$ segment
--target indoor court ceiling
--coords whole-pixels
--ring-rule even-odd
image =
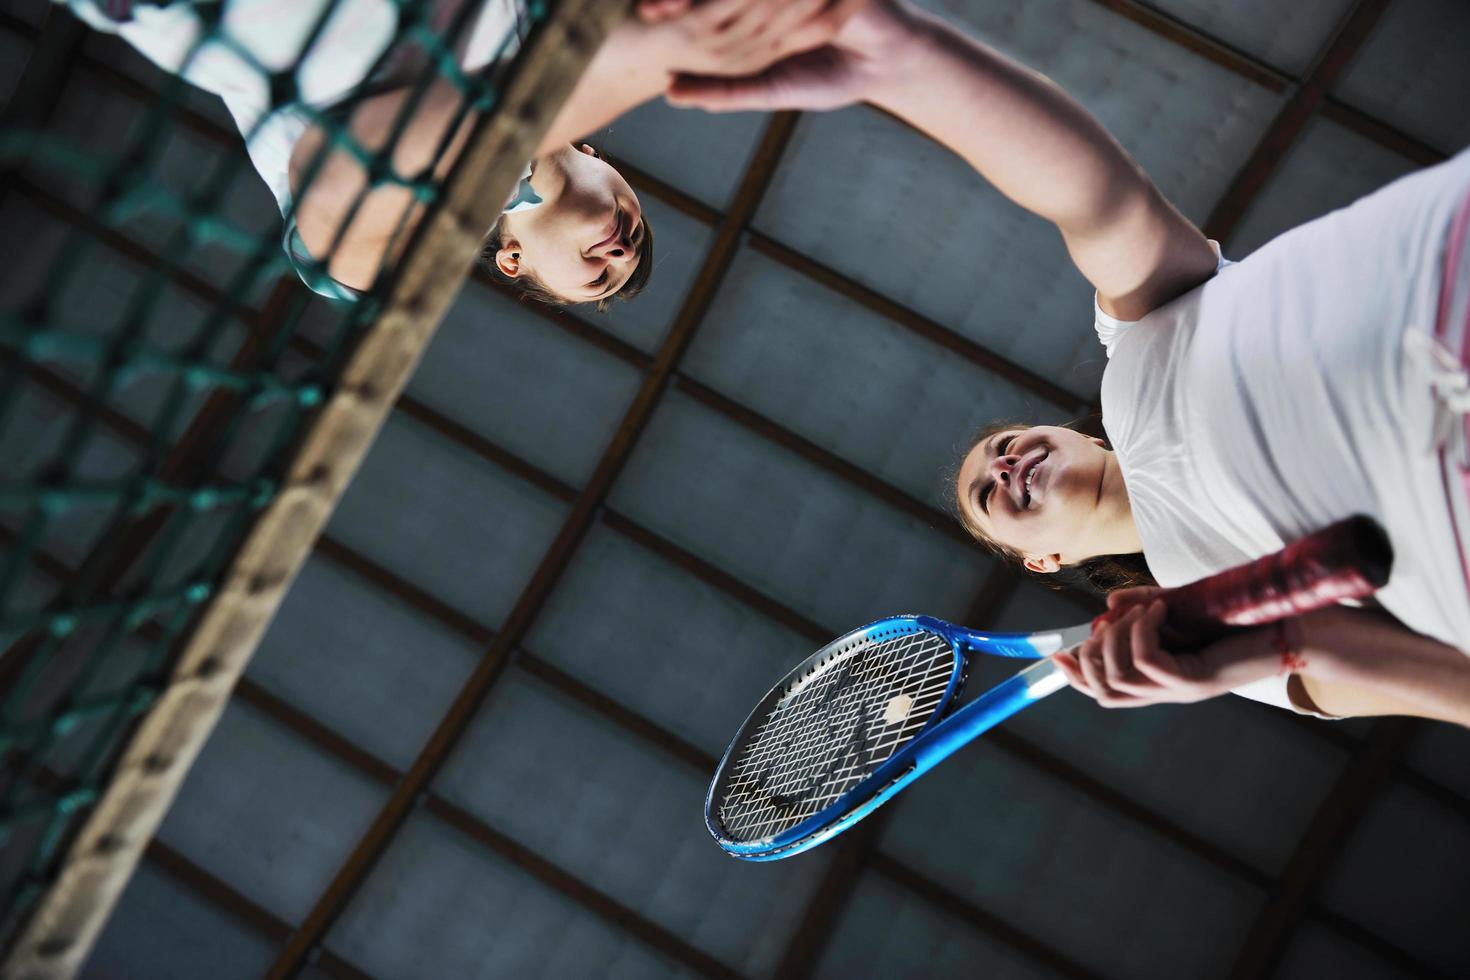
[[[997,418],[1063,421],[1093,414],[1104,356],[1091,327],[1091,296],[1051,228],[1008,203],[956,159],[881,112],[714,116],[644,107],[591,140],[627,172],[657,230],[657,271],[645,295],[604,315],[530,307],[476,277],[467,284],[297,582],[104,933],[84,975],[102,978],[367,977],[649,977],[1376,978],[1470,976],[1470,732],[1406,720],[1315,722],[1234,697],[1189,707],[1110,712],[1065,691],[975,744],[840,841],[789,861],[754,866],[725,858],[703,829],[703,794],[716,759],[752,704],[787,667],[832,636],[888,613],[917,611],[989,628],[1031,629],[1088,619],[1091,600],[1028,583],[969,542],[946,511],[944,480],[973,429]],[[1277,234],[1470,144],[1470,4],[1450,0],[957,0],[925,5],[1054,78],[1096,113],[1179,207],[1238,260]],[[102,140],[126,126],[159,77],[115,39],[87,35],[54,106],[52,125]],[[65,211],[20,192],[3,201],[0,278],[17,274]],[[238,142],[219,106],[201,95],[162,163],[179,173]],[[0,98],[13,90],[48,13],[47,3],[1,1]],[[229,209],[246,226],[277,220],[270,193],[246,172]],[[99,258],[98,289],[77,306],[109,303],[112,268]],[[225,273],[202,259],[192,273],[216,284]]]

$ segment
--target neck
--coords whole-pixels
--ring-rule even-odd
[[[1143,550],[1131,509],[1131,505],[1121,469],[1114,454],[1110,452],[1106,455],[1100,481],[1098,518],[1091,525],[1087,551],[1089,557],[1117,554],[1131,554]]]
[[[532,161],[530,182],[537,195],[549,203],[559,197],[565,189],[568,181],[568,154],[578,153],[575,148],[569,144],[536,157]]]

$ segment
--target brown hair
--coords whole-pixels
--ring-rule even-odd
[[[972,436],[947,478],[951,491],[951,502],[960,523],[975,540],[993,553],[1024,567],[1025,556],[1013,548],[995,539],[976,521],[961,494],[958,477],[959,469],[972,450],[983,441],[1002,432],[1014,430],[1023,431],[1032,427],[1030,423],[996,422],[984,426]],[[1131,587],[1157,584],[1148,568],[1141,551],[1136,553],[1096,556],[1065,567],[1094,589],[1104,593]],[[1062,588],[1069,584],[1067,578],[1049,573],[1030,573],[1052,588]]]

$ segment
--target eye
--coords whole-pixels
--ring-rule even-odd
[[[604,286],[608,282],[609,276],[609,269],[605,269],[598,278],[587,284],[591,288],[598,288]]]

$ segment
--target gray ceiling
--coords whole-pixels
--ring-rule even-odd
[[[259,977],[312,948],[303,975],[402,977],[618,976],[1397,977],[1470,974],[1470,733],[1438,725],[1310,722],[1239,699],[1112,713],[1065,692],[978,742],[840,843],[784,863],[754,866],[726,859],[705,836],[700,808],[714,758],[768,683],[825,638],[883,614],[912,610],[1004,629],[1084,620],[1087,600],[1024,583],[966,542],[943,512],[943,474],[973,428],[996,417],[1064,420],[1090,412],[1102,366],[1086,289],[1050,228],[1018,211],[952,158],[893,120],[863,107],[825,115],[712,117],[647,106],[593,140],[627,168],[658,231],[657,276],[645,297],[603,316],[532,309],[475,278],[467,285],[308,563],[97,947],[86,973],[100,978]],[[1057,79],[1103,119],[1178,205],[1239,258],[1278,233],[1470,143],[1470,8],[1456,0],[1266,2],[1093,0],[959,1],[929,5]],[[138,115],[140,94],[97,65],[158,81],[113,40],[90,37],[55,106],[54,126],[104,140]],[[1366,17],[1385,8],[1324,100],[1265,166],[1255,151],[1350,16]],[[42,267],[58,214],[19,194],[4,201],[0,284]],[[159,167],[184,179],[201,156],[224,152],[218,108],[201,98]],[[0,26],[0,94],[16,84],[46,5],[8,2]],[[127,262],[101,256],[71,318],[103,308]],[[229,211],[245,227],[274,220],[269,193],[243,173]],[[82,521],[50,544],[62,559],[79,560],[90,532]],[[121,437],[94,447],[99,468],[138,452]],[[216,284],[232,270],[206,252],[187,268]],[[12,451],[43,453],[48,406],[36,401],[31,444]],[[1242,175],[1265,177],[1259,193],[1230,204]],[[126,409],[147,413],[149,389],[139,385]],[[320,315],[303,332],[320,340],[332,321]]]

